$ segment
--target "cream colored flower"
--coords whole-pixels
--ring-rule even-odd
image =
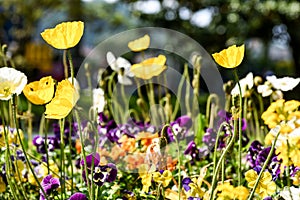
[[[118,73],[118,82],[124,85],[132,85],[132,82],[129,77],[133,77],[134,75],[130,70],[131,65],[130,62],[122,57],[120,57],[116,58],[114,54],[112,52],[108,52],[106,56],[107,57],[107,61],[110,66],[112,69],[113,70]]]
[[[6,67],[2,67],[1,69],[0,67],[0,100],[7,100],[11,99],[13,94],[19,95],[23,90],[27,83],[27,78],[25,74],[13,68]]]
[[[274,75],[270,76],[267,76],[266,78],[271,84],[275,89],[283,91],[287,91],[291,90],[296,87],[299,83],[300,82],[300,78],[294,78],[290,77],[278,78]]]
[[[254,84],[254,82],[253,73],[251,72],[247,74],[247,76],[239,81],[241,87],[242,97],[244,97],[247,90],[252,89]],[[240,94],[238,85],[237,83],[233,89],[232,89],[231,93],[233,96],[238,95]]]

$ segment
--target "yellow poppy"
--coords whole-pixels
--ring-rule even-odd
[[[23,92],[27,99],[32,103],[38,105],[40,105],[48,103],[53,98],[54,92],[54,87],[55,83],[53,78],[51,76],[47,76],[47,77],[42,78],[38,81],[30,82],[32,83],[27,84],[23,90]]]
[[[213,57],[216,62],[221,66],[225,68],[234,68],[241,64],[242,61],[244,56],[244,45],[242,45],[238,47],[235,46],[237,45],[233,45],[228,48],[221,51],[222,52],[212,54]]]
[[[166,64],[166,58],[164,55],[160,55],[157,57],[150,58],[145,60],[140,63],[132,65],[130,69],[131,71],[136,77],[144,79],[149,79],[153,77],[153,76],[157,76],[161,73],[166,69],[165,62]]]
[[[129,42],[128,45],[129,49],[134,52],[137,52],[142,51],[146,49],[150,46],[150,38],[148,34],[147,34],[142,37],[135,40]]]
[[[79,98],[79,95],[77,91],[71,83],[67,80],[62,80],[64,81],[59,82],[54,97],[50,103],[46,105],[45,117],[47,118],[56,119],[61,119],[67,116],[73,108]]]
[[[84,23],[80,21],[75,21],[73,22],[65,22],[58,24],[55,28],[49,29],[44,30],[41,34],[42,38],[50,45],[57,49],[68,49],[73,47],[78,44],[83,34],[84,28]]]

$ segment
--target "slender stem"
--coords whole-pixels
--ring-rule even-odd
[[[214,148],[213,163],[213,175],[217,174],[216,170],[217,156],[218,148],[218,144],[219,138],[223,128],[227,126],[230,127],[230,125],[226,122],[222,122],[219,128],[217,133],[216,140]]]
[[[64,50],[63,53],[63,60],[64,72],[65,78],[68,78],[68,72],[67,57],[67,51],[69,50]]]
[[[280,126],[278,126],[274,128],[275,133],[276,131],[276,136],[273,142],[269,153],[265,162],[264,163],[264,164],[259,174],[257,179],[251,192],[248,198],[248,200],[251,200],[259,183],[259,181],[262,175],[268,164],[268,163],[272,156],[274,151],[277,139],[280,133]]]
[[[79,136],[80,136],[81,148],[81,152],[83,156],[84,164],[85,177],[86,179],[88,190],[89,195],[91,200],[92,200],[90,184],[88,174],[87,166],[86,153],[84,148],[84,144],[83,135],[81,128],[81,121],[78,113],[77,110],[74,110],[74,112],[75,118],[78,124]]]
[[[22,138],[19,131],[17,120],[16,106],[12,100],[12,106],[11,104],[12,110],[12,114],[15,126],[16,126],[17,135],[20,143],[20,145],[24,154],[26,162],[29,167],[32,174],[39,187],[43,194],[45,198],[46,199],[47,199],[47,195],[46,194],[37,177],[36,176],[35,172],[31,165],[30,160],[29,160],[27,155],[26,150],[23,143]],[[14,99],[14,96],[13,97]]]
[[[156,200],[159,200],[160,192],[161,183],[159,183],[156,191],[157,195],[156,193]]]
[[[184,75],[182,76],[178,86],[177,95],[176,103],[175,104],[174,111],[172,113],[170,121],[173,121],[175,118],[177,114],[180,104],[180,99],[177,98],[181,98],[182,90],[184,82],[187,65],[188,64],[185,64],[184,69]]]
[[[239,166],[238,169],[238,185],[241,185],[241,181],[242,167],[242,92],[241,87],[239,81],[239,79],[236,68],[235,70],[234,68],[234,73],[236,81],[238,85],[239,91],[239,107],[238,128],[238,147],[238,156],[239,154],[238,161]]]
[[[230,149],[234,142],[236,136],[236,132],[234,130],[233,135],[231,131],[230,131],[232,136],[230,141],[225,149],[222,153],[218,162],[216,166],[215,171],[213,175],[212,183],[211,188],[210,200],[212,200],[214,195],[213,194],[215,193],[213,193],[217,179],[218,172],[220,168],[223,158],[224,160],[225,155],[229,149]]]
[[[72,85],[74,85],[74,68],[71,54],[70,50],[67,50],[67,52],[70,68],[71,78],[72,82],[71,80]]]
[[[65,145],[64,140],[64,130],[65,118],[59,120],[60,132],[60,144],[61,164],[61,168],[60,181],[62,185],[61,198],[62,199],[64,199],[65,191],[65,165],[64,161],[65,157],[64,152]]]

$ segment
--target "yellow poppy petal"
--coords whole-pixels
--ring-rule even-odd
[[[130,70],[135,76],[139,78],[146,79],[146,80],[152,78],[153,76],[157,76],[161,73],[166,69],[165,62],[166,62],[166,58],[164,55],[160,55],[157,57],[155,57],[147,59],[140,63],[132,65],[130,69]]]
[[[213,57],[216,62],[216,63],[225,68],[234,68],[241,64],[242,61],[244,57],[244,49],[245,51],[244,45],[239,46],[241,47],[236,47],[236,45],[233,45],[228,48],[221,51],[222,52],[212,54]]]
[[[38,105],[46,104],[47,103],[53,98],[54,92],[54,86],[55,84],[53,78],[50,76],[42,78],[38,81],[35,81],[28,84],[24,87],[23,92],[26,98],[32,103]]]
[[[55,28],[49,29],[44,30],[41,34],[42,38],[50,45],[57,49],[68,49],[73,47],[78,44],[83,34],[84,28],[84,23],[80,21],[75,21],[73,22],[65,22],[58,24]]]
[[[46,105],[45,117],[47,118],[56,119],[61,119],[67,116],[71,111],[79,98],[79,95],[73,85],[67,80],[62,80],[64,81],[59,82],[55,94],[55,96],[50,103]]]
[[[129,49],[134,52],[137,52],[142,51],[146,49],[150,46],[150,39],[149,34],[148,36],[147,34],[142,37],[135,40],[129,42],[128,45]]]

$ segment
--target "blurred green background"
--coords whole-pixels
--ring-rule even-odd
[[[15,59],[17,67],[22,68],[28,73],[29,81],[36,80],[42,76],[50,74],[58,80],[63,77],[62,58],[62,53],[48,46],[39,35],[46,28],[50,28],[63,21],[81,20],[85,22],[85,33],[77,48],[72,49],[75,63],[80,63],[97,44],[114,34],[130,29],[149,26],[169,28],[186,34],[197,41],[210,53],[219,51],[232,44],[246,44],[246,54],[243,66],[238,69],[241,77],[250,71],[263,76],[274,73],[280,77],[288,75],[299,78],[300,72],[300,3],[295,0],[201,0],[190,1],[182,0],[84,0],[1,0],[0,9],[0,44],[8,44],[8,54]],[[225,80],[233,77],[227,70],[219,69]],[[294,92],[295,99],[299,97],[298,92]],[[300,91],[298,86],[295,91]]]

